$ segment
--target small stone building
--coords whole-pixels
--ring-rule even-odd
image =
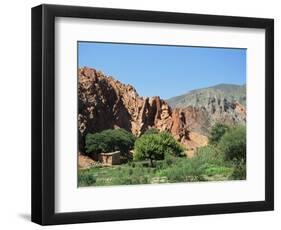
[[[100,153],[99,156],[99,161],[104,164],[107,165],[119,165],[120,163],[120,151],[114,151],[116,152],[104,153]]]

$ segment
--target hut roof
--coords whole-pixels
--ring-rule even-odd
[[[120,151],[115,151],[115,152],[101,153],[101,155],[106,156],[110,156],[118,154],[120,154]]]

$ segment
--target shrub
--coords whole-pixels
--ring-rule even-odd
[[[172,163],[167,167],[165,163],[166,159],[162,162],[163,166],[161,172],[158,174],[161,176],[167,176],[169,182],[176,182],[201,181],[210,180],[209,176],[213,177],[219,175],[227,179],[232,172],[233,163],[229,162],[225,162],[223,153],[214,146],[211,145],[198,148],[193,158],[187,159],[189,158],[176,158],[178,157],[171,158],[167,158]]]
[[[210,132],[210,136],[209,140],[210,144],[217,144],[225,133],[229,130],[229,126],[225,125],[226,124],[217,123],[213,126],[212,127]]]
[[[154,128],[149,128],[148,131],[147,129],[143,135],[156,134],[160,133],[159,132],[158,129]]]
[[[198,148],[195,154],[195,157],[202,162],[202,164],[207,162],[209,164],[223,165],[224,163],[224,156],[216,147],[209,145],[207,146],[206,146]]]
[[[163,160],[167,155],[171,155],[178,156],[183,152],[183,148],[182,147],[169,133],[165,132],[160,132],[162,133],[156,134],[143,135],[138,139],[136,140],[134,148],[134,160],[150,160],[150,165],[154,167],[154,161],[159,160]]]
[[[224,134],[220,141],[218,145],[224,154],[226,160],[241,160],[246,159],[246,128],[243,126],[236,126],[238,127],[231,128],[228,132]]]
[[[119,150],[123,153],[127,153],[134,146],[135,138],[131,133],[123,129],[109,129],[98,133],[92,134],[87,134],[86,137],[86,153],[92,153],[97,154],[97,153],[114,151]]]
[[[191,159],[182,158],[178,158],[176,162],[174,164],[160,172],[160,176],[165,176],[168,178],[169,182],[178,182],[199,181],[203,181],[204,179],[204,165],[202,165],[200,161],[198,161],[197,157],[195,157]]]
[[[237,162],[236,161],[233,172],[230,177],[230,179],[237,180],[245,180],[246,178],[246,164],[245,160],[242,160]]]
[[[176,162],[176,158],[175,157],[171,155],[167,155],[164,160],[163,163],[164,167],[168,167],[172,165],[172,164]]]
[[[94,185],[96,182],[96,176],[94,175],[90,172],[86,170],[83,172],[79,172],[78,177],[78,182],[79,186],[87,186]]]

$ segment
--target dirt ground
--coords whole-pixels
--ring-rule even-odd
[[[94,160],[87,156],[83,155],[82,156],[79,152],[78,159],[78,167],[81,169],[85,169],[90,167],[96,164],[96,162]]]
[[[195,132],[190,132],[190,140],[188,140],[185,142],[185,146],[187,146],[188,150],[185,152],[187,157],[191,158],[193,157],[195,153],[197,148],[205,146],[208,144],[208,137],[205,136],[197,133]]]

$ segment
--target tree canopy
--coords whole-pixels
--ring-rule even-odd
[[[179,156],[183,152],[183,148],[182,147],[169,133],[165,132],[160,132],[162,133],[154,134],[146,134],[137,139],[134,146],[134,160],[150,160],[150,161],[151,166],[153,166],[155,161],[160,160],[164,160],[165,156],[170,155]]]
[[[93,153],[95,154],[103,152],[109,152],[119,150],[123,153],[127,153],[129,150],[133,148],[135,140],[135,137],[129,132],[125,130],[120,128],[121,129],[110,129],[102,131],[102,132],[91,134],[90,133],[86,135],[86,143],[85,147],[86,149],[86,153],[90,153],[89,154]]]

